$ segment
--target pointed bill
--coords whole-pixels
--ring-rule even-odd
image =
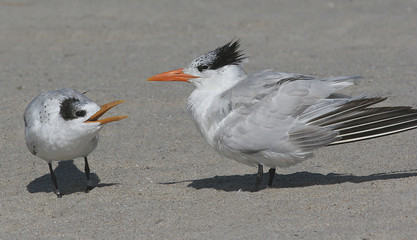
[[[186,74],[183,72],[183,68],[175,70],[174,70],[158,74],[151,77],[146,80],[149,81],[181,81],[190,82],[187,80],[194,78],[199,78],[197,77],[192,75]]]
[[[126,101],[121,100],[119,101],[116,101],[105,104],[101,106],[99,111],[98,111],[94,114],[87,120],[86,119],[85,123],[99,122],[101,126],[102,125],[110,122],[117,121],[121,120],[128,117],[129,116],[116,116],[102,119],[98,119],[109,110],[114,107]]]

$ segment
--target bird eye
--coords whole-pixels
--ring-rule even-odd
[[[197,68],[200,72],[209,68],[207,65],[200,65],[202,66],[198,66]]]
[[[79,110],[81,111],[76,111],[75,115],[78,117],[84,117],[86,115],[86,111],[84,110]]]

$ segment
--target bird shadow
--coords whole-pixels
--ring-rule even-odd
[[[417,170],[412,170],[408,171],[400,171],[384,173],[378,173],[364,176],[346,175],[347,174],[330,173],[326,175],[304,171],[291,174],[275,174],[274,183],[270,188],[299,188],[317,185],[329,185],[345,183],[345,182],[358,183],[368,182],[380,180],[399,179],[417,176]],[[214,189],[228,192],[233,191],[253,191],[254,189],[256,174],[248,174],[244,175],[218,176],[208,178],[192,180],[187,180],[174,182],[160,183],[166,185],[184,182],[192,182],[187,186],[197,189]],[[263,180],[260,186],[259,190],[265,189],[267,186],[268,175],[264,174]]]
[[[58,186],[61,191],[63,195],[67,195],[72,194],[78,192],[85,192],[87,184],[86,176],[84,172],[79,170],[74,164],[73,159],[68,161],[62,161],[58,162],[58,166],[54,170],[57,180]],[[48,171],[48,173],[31,181],[27,186],[28,192],[33,193],[44,192],[48,193],[54,191],[54,186],[52,182],[51,177],[49,173],[47,165],[45,165],[45,171]],[[96,173],[90,173],[90,178],[93,188],[100,187],[98,188],[116,185],[119,183],[100,183],[100,179]]]

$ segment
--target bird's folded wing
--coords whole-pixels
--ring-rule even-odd
[[[277,154],[282,154],[290,158],[302,158],[311,153],[312,148],[303,148],[298,145],[302,144],[307,145],[312,144],[316,147],[326,145],[336,137],[336,133],[323,129],[317,126],[308,126],[305,121],[300,121],[299,118],[305,110],[325,100],[332,104],[339,99],[328,99],[334,92],[350,85],[356,77],[341,77],[325,79],[316,79],[312,77],[303,75],[280,73],[265,71],[250,76],[222,94],[217,102],[220,106],[224,106],[217,117],[223,118],[215,135],[216,140],[231,151],[236,151],[252,153],[261,152],[272,155]],[[297,135],[291,135],[294,131]]]

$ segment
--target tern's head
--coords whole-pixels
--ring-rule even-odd
[[[100,107],[95,103],[91,101],[88,101],[87,97],[83,98],[70,97],[64,99],[60,102],[59,111],[59,115],[63,122],[72,125],[77,125],[81,126],[86,129],[97,128],[104,124],[111,122],[120,120],[127,117],[126,116],[108,117],[110,118],[99,119],[103,114],[113,107],[125,101],[115,101],[104,105]]]
[[[240,45],[239,39],[235,41],[232,41],[193,60],[187,67],[155,75],[147,80],[150,81],[183,81],[192,83],[198,87],[215,84],[220,84],[224,82],[236,81],[238,79],[244,74],[240,66],[240,64],[245,58],[239,49]]]
[[[126,116],[120,116],[98,119],[108,110],[125,101],[115,101],[101,106],[99,106],[84,95],[72,89],[66,88],[66,89],[44,92],[37,96],[27,107],[24,115],[25,125],[30,127],[36,125],[41,127],[45,126],[45,129],[60,129],[60,132],[72,131],[79,134],[84,133],[93,132],[99,129],[101,125],[126,118]]]

